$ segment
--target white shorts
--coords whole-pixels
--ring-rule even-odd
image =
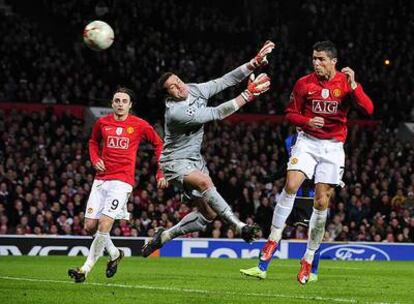
[[[296,143],[292,148],[291,155],[288,165],[288,171],[300,171],[304,173],[308,179],[314,178],[314,183],[322,183],[336,185],[340,185],[344,171],[345,159],[345,155],[343,147],[343,143],[335,140],[328,139],[318,139],[303,132],[299,132]]]
[[[127,210],[127,202],[133,188],[130,184],[117,180],[97,180],[95,179],[93,183],[89,198],[87,204],[85,215],[86,218],[95,219],[99,219],[102,214],[115,219],[125,219],[129,220],[130,216]]]

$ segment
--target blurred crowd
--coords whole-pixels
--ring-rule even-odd
[[[67,113],[59,117],[49,111],[27,114],[15,112],[6,115],[0,111],[0,234],[34,234],[85,235],[83,224],[85,207],[94,175],[94,170],[88,158],[87,137],[83,122]],[[327,240],[347,241],[414,242],[414,149],[412,145],[400,142],[379,126],[373,129],[352,127],[346,147],[347,153],[344,181],[347,186],[337,192],[331,204],[326,236]],[[242,219],[248,222],[257,222],[262,228],[264,237],[268,237],[275,201],[284,184],[287,156],[284,146],[284,139],[293,129],[285,124],[219,122],[207,125],[203,150],[211,176],[218,190]],[[157,190],[154,175],[156,163],[150,145],[143,145],[139,151],[136,175],[137,183],[128,203],[128,209],[132,216],[131,222],[121,220],[114,226],[112,234],[119,236],[151,236],[157,226],[171,227],[194,208],[183,204],[178,189],[171,187],[165,190]],[[232,238],[237,236],[227,224],[217,219],[204,233],[193,233],[192,237]],[[306,239],[306,231],[301,227],[290,227],[284,231],[287,238]]]
[[[94,105],[107,103],[114,87],[120,84],[133,88],[138,94],[137,112],[149,116],[156,116],[163,107],[154,85],[162,72],[175,71],[187,81],[194,82],[205,81],[219,76],[252,58],[265,40],[272,39],[277,45],[269,66],[265,69],[273,78],[273,89],[262,98],[244,110],[249,112],[270,113],[282,113],[293,85],[298,78],[311,70],[311,48],[314,42],[329,39],[337,43],[339,54],[338,68],[349,66],[355,70],[357,77],[376,104],[375,117],[391,124],[404,120],[414,120],[412,79],[411,73],[414,63],[412,50],[414,25],[414,3],[402,0],[377,1],[373,0],[330,1],[316,0],[294,1],[239,1],[237,5],[230,1],[211,0],[207,3],[201,0],[187,1],[163,0],[144,1],[110,0],[44,0],[33,3],[29,1],[15,0],[9,1],[13,14],[1,16],[0,33],[2,37],[0,48],[0,63],[2,70],[0,77],[0,101],[84,104]],[[107,21],[115,29],[115,43],[109,50],[99,53],[91,51],[83,45],[81,35],[84,25],[95,19]],[[239,86],[218,96],[215,101],[227,99],[242,91]]]

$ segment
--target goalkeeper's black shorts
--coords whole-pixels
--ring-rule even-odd
[[[313,210],[313,201],[314,201],[312,197],[308,198],[302,197],[297,197],[295,200],[292,212],[291,213],[287,220],[287,225],[294,226],[301,226],[308,227],[310,218]]]

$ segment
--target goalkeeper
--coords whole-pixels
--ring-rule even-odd
[[[166,93],[165,106],[165,128],[164,147],[160,161],[160,165],[168,182],[182,189],[184,200],[197,204],[197,210],[191,212],[181,219],[179,223],[169,229],[159,228],[152,239],[142,248],[142,255],[146,257],[172,239],[196,231],[204,231],[207,226],[217,215],[231,225],[247,243],[253,241],[259,232],[259,227],[255,225],[248,225],[240,221],[233,212],[229,205],[217,191],[211,179],[205,162],[200,152],[204,133],[204,124],[211,121],[222,120],[234,113],[270,88],[270,79],[264,72],[254,79],[252,72],[257,68],[267,64],[267,56],[275,46],[273,42],[268,40],[253,59],[232,71],[217,79],[197,84],[192,83],[186,84],[175,74],[171,72],[166,73],[161,76],[158,83],[161,90]],[[227,88],[241,82],[250,75],[251,77],[246,89],[238,96],[215,107],[207,107],[208,99]]]

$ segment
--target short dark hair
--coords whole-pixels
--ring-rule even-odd
[[[166,72],[161,75],[162,76],[158,79],[157,84],[157,88],[160,92],[165,94],[166,92],[166,88],[164,88],[164,85],[167,80],[175,73],[171,72]]]
[[[313,50],[318,52],[325,51],[330,58],[337,58],[338,54],[336,46],[332,41],[326,40],[324,41],[320,41],[316,42],[313,46]]]
[[[136,98],[136,96],[133,90],[126,87],[118,87],[114,93],[114,94],[119,93],[124,93],[128,95],[129,95],[131,103],[134,103]]]

